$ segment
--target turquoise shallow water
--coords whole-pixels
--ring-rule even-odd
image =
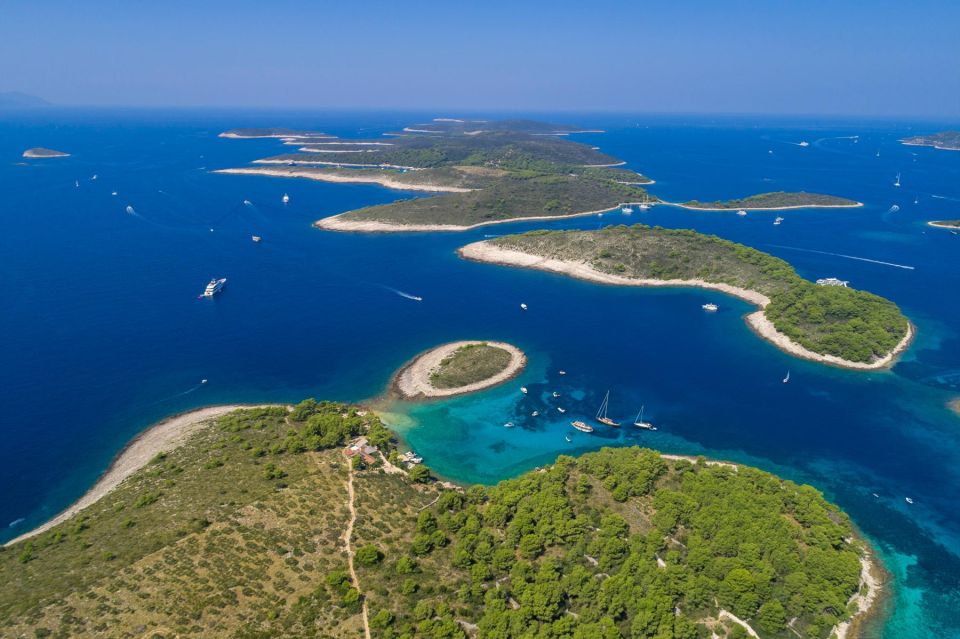
[[[960,394],[960,237],[924,226],[924,220],[960,216],[960,155],[898,145],[896,139],[914,130],[938,130],[943,123],[864,123],[556,116],[609,132],[579,136],[658,180],[652,191],[667,199],[715,199],[779,189],[823,191],[864,201],[863,209],[787,211],[783,225],[773,226],[774,213],[728,214],[657,208],[650,213],[495,226],[462,234],[344,235],[314,230],[313,219],[407,195],[378,188],[211,174],[207,169],[238,165],[279,150],[273,141],[229,141],[215,137],[224,128],[248,125],[312,127],[343,135],[377,135],[424,116],[405,114],[52,112],[0,121],[0,297],[6,301],[0,329],[5,339],[1,372],[0,522],[6,539],[47,518],[79,496],[131,436],[164,415],[202,405],[230,401],[294,401],[306,396],[358,400],[379,395],[395,369],[416,353],[446,340],[480,338],[507,340],[526,350],[531,364],[519,379],[477,395],[427,404],[390,406],[392,423],[437,472],[462,481],[494,482],[555,459],[606,445],[645,444],[669,452],[709,455],[748,463],[819,487],[842,506],[879,548],[896,581],[888,615],[869,629],[868,637],[960,637],[960,518],[956,506],[960,452],[960,420],[945,408],[946,400]],[[795,360],[755,337],[741,320],[749,304],[703,291],[621,289],[458,260],[454,248],[489,235],[539,228],[587,228],[638,221],[715,233],[786,258],[806,277],[836,276],[897,301],[920,328],[918,340],[892,372],[849,372]],[[609,388],[612,416],[631,421],[642,404],[659,431],[611,430],[588,436],[571,430],[569,420],[591,415]],[[19,153],[34,145],[72,151],[67,159],[20,163]],[[213,301],[195,298],[212,275],[229,277],[225,293]],[[828,254],[848,255],[915,267],[906,269]],[[699,310],[707,299],[721,304],[714,316]],[[415,303],[391,289],[424,297]],[[904,186],[891,185],[899,170]]]

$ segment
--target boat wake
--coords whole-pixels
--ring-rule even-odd
[[[404,298],[419,302],[423,301],[422,297],[410,294],[405,292],[388,286],[384,286],[385,289],[390,291]]]
[[[23,518],[19,518],[14,520],[8,524],[8,527],[11,528],[15,527],[24,522],[26,520]]]
[[[915,270],[915,266],[904,265],[883,261],[862,257],[853,256],[804,248],[771,244],[767,246],[771,246],[777,248],[819,254],[872,263],[894,267],[909,270]]]

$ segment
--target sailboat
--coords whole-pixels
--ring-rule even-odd
[[[789,383],[790,379],[790,372],[789,369],[786,375],[782,380],[784,384],[785,384]]]
[[[652,431],[657,430],[655,426],[652,425],[652,423],[643,421],[644,406],[642,406],[636,417],[634,424],[636,427]]]
[[[596,416],[596,420],[601,423],[613,427],[620,427],[619,423],[608,417],[609,397],[611,391],[608,390]]]
[[[895,187],[900,187],[901,185],[901,173],[898,172],[894,184]]]

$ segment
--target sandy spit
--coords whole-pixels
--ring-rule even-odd
[[[317,221],[313,225],[319,228],[338,231],[375,233],[398,232],[449,231],[464,231],[486,226],[508,223],[530,221],[563,219],[616,211],[618,206],[603,209],[553,216],[536,216],[506,219],[479,223],[471,225],[433,224],[400,224],[369,220],[351,220],[342,218],[348,213],[331,216]]]
[[[515,346],[501,342],[470,340],[445,344],[422,353],[401,368],[396,374],[391,383],[391,390],[405,399],[416,399],[446,397],[474,392],[500,384],[518,375],[526,365],[526,356]],[[463,346],[483,343],[506,350],[512,356],[506,368],[496,375],[485,380],[464,386],[446,389],[435,388],[430,381],[430,377],[444,359]]]
[[[150,427],[135,438],[123,449],[96,483],[77,501],[58,515],[42,525],[7,542],[5,547],[42,533],[72,517],[87,507],[91,506],[118,486],[127,478],[144,466],[158,453],[172,450],[183,444],[190,436],[217,418],[239,409],[265,407],[269,405],[241,405],[237,404],[206,407],[173,416]]]
[[[261,175],[281,177],[303,178],[326,182],[347,183],[374,183],[391,189],[412,191],[447,192],[468,192],[472,190],[467,188],[429,184],[412,184],[398,181],[387,176],[380,175],[360,176],[345,176],[333,174],[325,174],[293,169],[255,168],[233,168],[216,170],[214,173],[253,175]]]
[[[854,362],[830,355],[822,355],[809,350],[778,331],[766,317],[763,310],[770,302],[768,297],[758,292],[721,283],[715,283],[697,279],[685,280],[676,279],[666,280],[629,278],[600,272],[587,264],[546,258],[518,251],[500,248],[484,241],[466,245],[458,250],[459,256],[470,260],[549,271],[585,280],[614,285],[639,286],[694,287],[719,291],[758,305],[761,309],[746,316],[747,323],[759,335],[781,349],[795,356],[840,367],[859,370],[876,370],[890,366],[897,356],[907,348],[915,335],[913,324],[908,325],[907,333],[898,345],[891,352],[871,363]]]

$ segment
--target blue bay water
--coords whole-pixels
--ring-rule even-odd
[[[841,505],[877,546],[895,578],[886,616],[867,630],[870,637],[960,637],[960,514],[956,507],[960,454],[960,420],[945,405],[960,394],[960,237],[924,225],[925,220],[960,217],[960,154],[897,144],[903,135],[945,128],[941,123],[863,123],[694,118],[559,117],[608,132],[577,136],[658,180],[650,190],[668,200],[729,198],[773,190],[809,190],[846,196],[866,203],[862,209],[786,211],[783,225],[773,226],[774,212],[718,213],[655,207],[651,212],[493,226],[456,234],[352,235],[318,231],[310,223],[329,214],[409,196],[377,187],[213,174],[209,170],[240,165],[283,149],[275,140],[221,140],[216,133],[240,125],[286,126],[373,137],[425,117],[413,114],[360,114],[100,111],[11,116],[0,121],[0,277],[2,360],[0,371],[0,526],[7,539],[49,518],[82,494],[126,442],[150,423],[178,411],[223,402],[296,401],[307,396],[355,401],[379,396],[396,368],[419,351],[451,339],[509,340],[528,352],[530,365],[518,380],[477,395],[427,404],[381,403],[389,420],[439,474],[465,481],[494,482],[556,459],[609,445],[645,444],[672,453],[701,454],[749,463],[816,486]],[[919,338],[892,372],[850,372],[796,360],[754,336],[742,320],[750,305],[718,294],[679,289],[645,290],[599,286],[537,272],[463,262],[454,249],[484,236],[540,228],[588,228],[638,222],[715,233],[785,258],[807,278],[835,276],[897,301],[918,326]],[[583,435],[569,428],[569,420],[591,416],[609,388],[612,416],[631,422],[642,404],[658,432],[626,428]],[[21,161],[20,152],[35,145],[67,150],[69,159]],[[196,297],[213,276],[230,278],[224,293],[211,301]],[[717,315],[700,311],[706,300],[721,305]],[[900,268],[841,255],[913,267]],[[424,297],[416,303],[395,291]]]

